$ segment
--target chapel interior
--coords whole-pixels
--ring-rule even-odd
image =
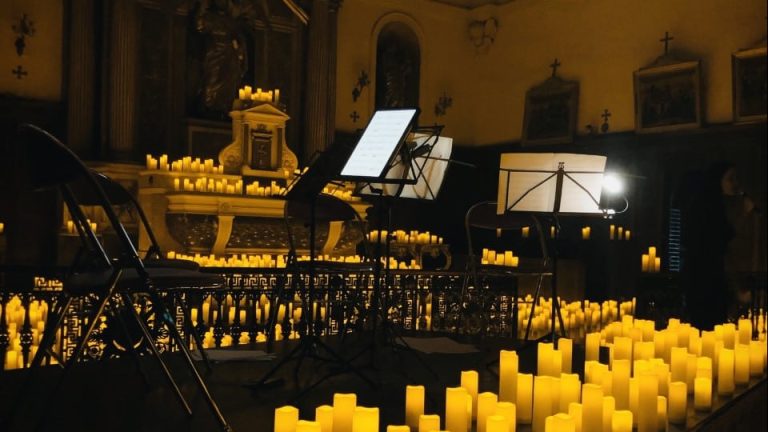
[[[2,0],[0,20],[0,431],[549,432],[765,431],[768,427],[766,263],[768,249],[766,3],[760,0]]]

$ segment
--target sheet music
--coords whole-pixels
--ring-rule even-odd
[[[565,171],[573,180],[565,176],[563,180],[560,208],[560,213],[600,213],[597,202],[599,203],[606,160],[605,156],[561,153],[508,153],[501,155],[498,193],[497,202],[497,214],[503,214],[508,210],[515,211],[552,212],[554,207],[557,179],[556,172],[560,162],[564,164]],[[513,170],[535,170],[547,172],[517,172]],[[579,174],[571,171],[581,171],[596,172]],[[575,182],[580,183],[584,188],[579,187]],[[543,181],[538,187],[533,187]],[[529,190],[528,194],[521,198]]]
[[[419,148],[425,145],[432,146],[431,153],[415,157],[411,162],[413,168],[408,171],[405,179],[414,179],[414,172],[417,176],[421,170],[422,175],[418,177],[416,184],[403,186],[399,197],[404,198],[431,200],[435,199],[442,185],[449,162],[446,160],[450,158],[452,150],[452,138],[446,137],[422,134],[414,134],[413,140],[417,145],[410,151],[417,152]],[[358,193],[365,194],[377,194],[372,189],[383,190],[383,196],[394,196],[402,185],[396,184],[384,184],[372,183],[364,186]],[[387,173],[386,178],[397,179],[402,179],[406,166],[398,156],[392,169]]]
[[[341,172],[341,177],[364,177],[375,178],[380,176],[384,171],[393,154],[404,137],[416,113],[416,109],[404,109],[400,110],[383,110],[375,112],[358,143]]]

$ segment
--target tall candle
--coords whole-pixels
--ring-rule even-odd
[[[685,382],[686,378],[687,364],[687,349],[679,347],[671,347],[671,381],[680,381]]]
[[[379,432],[379,409],[376,407],[367,407],[357,406],[354,411],[353,418],[352,432]]]
[[[548,343],[540,342],[537,346],[537,375],[545,375],[552,376],[552,360],[554,348],[552,343]]]
[[[689,353],[687,356],[686,382],[688,393],[692,393],[693,389],[693,381],[695,377],[696,372],[698,363],[697,362],[697,355]]]
[[[296,425],[295,432],[322,432],[321,426],[317,421],[298,420]]]
[[[477,409],[477,405],[478,385],[479,377],[478,372],[473,370],[467,371],[461,371],[461,387],[467,390],[467,393],[471,396],[472,400],[472,412],[471,414],[473,419],[476,418]]]
[[[694,408],[698,411],[709,411],[712,406],[712,383],[711,379],[704,377],[697,377],[694,382]]]
[[[528,374],[518,373],[517,382],[517,394],[516,401],[518,422],[524,424],[530,424],[532,419],[532,402],[533,380],[533,374]]]
[[[728,349],[733,349],[735,345],[736,335],[736,328],[735,324],[731,323],[723,324],[722,329],[723,335],[722,339],[724,343],[724,347]]]
[[[663,396],[657,396],[657,431],[662,431],[666,432],[668,428],[668,415],[667,410],[668,406],[667,402],[667,398]]]
[[[641,257],[641,271],[644,272],[649,272],[650,270],[649,258],[648,254],[642,254]]]
[[[299,410],[295,407],[286,405],[275,409],[274,422],[274,432],[294,432],[297,426],[299,415]]]
[[[448,387],[446,391],[445,418],[445,429],[454,432],[467,432],[468,417],[466,397],[468,394],[466,389],[462,387]]]
[[[750,373],[749,345],[738,343],[735,347],[734,355],[735,359],[734,364],[734,380],[736,385],[741,386],[748,384]]]
[[[572,370],[572,352],[573,340],[566,338],[561,338],[557,340],[558,349],[562,354],[562,372],[570,374]]]
[[[738,342],[745,345],[749,344],[749,343],[752,338],[752,323],[750,319],[738,319]]]
[[[765,356],[765,350],[758,341],[749,341],[749,368],[751,376],[761,376],[763,369],[763,359]]]
[[[499,386],[499,393],[498,397],[500,401],[516,402],[518,366],[518,357],[515,351],[500,350]]]
[[[491,392],[483,392],[478,395],[477,412],[476,418],[477,420],[477,432],[486,432],[486,420],[488,416],[495,414],[497,402],[498,402],[497,395]]]
[[[687,408],[687,384],[684,382],[677,381],[669,383],[669,408],[668,413],[670,423],[684,424],[685,423]]]
[[[612,420],[613,414],[615,410],[615,399],[611,396],[603,396],[603,410],[602,415],[603,421],[602,426],[604,432],[610,432],[612,427]]]
[[[415,431],[418,426],[419,418],[424,412],[424,404],[425,390],[424,386],[413,386],[409,385],[406,386],[405,411],[405,423]]]
[[[545,432],[575,432],[575,423],[573,419],[567,414],[563,413],[559,413],[551,416],[548,416],[545,420]]]
[[[614,240],[615,234],[615,225],[611,224],[609,227],[609,238],[610,240]]]
[[[553,377],[549,376],[538,375],[534,377],[533,398],[533,411],[532,432],[543,432],[544,430],[546,417],[552,415],[552,404],[553,394],[552,389],[553,381]]]
[[[333,407],[329,405],[320,405],[315,410],[315,421],[320,424],[320,428],[321,432],[333,432]]]
[[[620,360],[614,360],[612,374],[612,393],[616,401],[616,410],[624,410],[629,409],[629,391],[630,369],[630,360]]]
[[[603,391],[601,387],[595,384],[588,384],[590,383],[582,385],[582,401],[583,411],[582,430],[586,432],[590,432],[594,431],[598,432],[602,430]]]
[[[582,432],[583,428],[582,427],[582,418],[583,420],[582,408],[583,408],[581,403],[573,402],[569,404],[568,411],[569,416],[574,419],[575,428],[575,432]]]
[[[734,351],[731,349],[723,348],[720,352],[718,361],[717,390],[719,395],[731,395],[734,391],[735,387],[734,380],[734,375],[735,371],[734,366]]]
[[[356,394],[349,394],[335,393],[333,401],[333,424],[334,432],[351,432],[353,425],[353,417],[356,406]]]
[[[558,412],[567,412],[570,404],[576,402],[576,403],[580,402],[581,384],[580,379],[578,374],[570,374],[562,373],[560,380],[560,395]]]
[[[639,412],[639,379],[636,377],[631,377],[629,385],[629,404],[630,410],[633,414],[633,425],[636,426],[637,424],[637,419]]]
[[[525,226],[523,227],[522,228],[522,238],[528,238],[530,233],[530,228],[529,226]]]
[[[658,421],[657,409],[658,387],[658,379],[657,375],[651,372],[644,372],[639,375],[638,386],[639,395],[638,400],[638,432],[656,432]]]
[[[488,416],[486,424],[487,428],[486,430],[489,432],[508,432],[509,428],[509,421],[504,416],[498,415],[492,415]],[[478,431],[479,429],[480,425],[478,425]]]
[[[440,430],[440,417],[437,415],[431,414],[433,415],[421,415],[419,419],[419,423],[418,432],[425,432],[436,431]]]
[[[600,333],[589,333],[586,335],[585,350],[585,361],[598,361],[599,359]]]
[[[515,404],[508,402],[502,401],[497,403],[496,408],[495,415],[499,415],[504,417],[507,419],[509,427],[507,432],[515,432],[516,428],[517,417],[517,413]]]
[[[633,418],[632,412],[627,410],[615,410],[612,415],[611,428],[608,432],[632,432]]]

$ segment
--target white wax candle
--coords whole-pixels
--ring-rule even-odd
[[[730,349],[724,348],[720,350],[718,362],[717,386],[718,394],[723,395],[731,395],[734,391],[735,387],[734,378],[735,371],[734,366],[734,351]]]
[[[602,429],[603,391],[601,387],[595,384],[588,384],[590,383],[582,385],[582,401],[583,411],[582,430],[586,432],[597,431],[601,431]]]
[[[478,386],[479,376],[478,372],[473,370],[467,371],[461,371],[461,387],[467,390],[467,393],[471,396],[472,400],[472,418],[476,418],[477,408],[477,404]]]
[[[462,387],[455,387],[451,388],[446,388],[445,421],[445,429],[454,432],[467,432],[468,417],[466,397],[468,393],[466,389]]]
[[[500,350],[499,386],[499,393],[498,397],[500,401],[516,402],[518,366],[518,357],[515,351]]]
[[[376,407],[368,407],[356,406],[353,416],[352,432],[379,432],[379,409]]]
[[[603,411],[602,415],[603,420],[602,427],[604,432],[608,432],[611,431],[613,414],[615,410],[615,399],[611,396],[603,396]]]
[[[558,349],[562,354],[562,372],[565,373],[570,374],[572,370],[572,352],[573,340],[566,338],[561,338],[557,340]]]
[[[598,361],[599,359],[600,333],[589,333],[586,335],[585,350],[585,361]]]
[[[477,421],[477,432],[486,432],[486,418],[494,414],[495,414],[498,401],[497,395],[491,392],[483,392],[478,395],[477,409],[477,413],[476,417]]]
[[[560,380],[560,392],[558,412],[567,412],[570,404],[576,402],[576,403],[580,402],[581,386],[580,378],[578,374],[570,374],[562,373]]]
[[[315,413],[315,421],[320,424],[320,432],[333,432],[333,407],[329,405],[321,405],[316,408]]]
[[[433,414],[431,415],[421,415],[419,419],[419,423],[418,432],[440,431],[440,416]]]
[[[695,378],[694,385],[694,408],[698,411],[709,411],[712,406],[712,383],[711,379],[704,377]]]
[[[656,432],[658,424],[658,379],[657,375],[651,372],[644,372],[639,375],[638,386],[638,432]]]
[[[353,417],[356,406],[356,394],[347,394],[335,393],[333,400],[333,424],[334,432],[352,432],[353,422]]]
[[[616,401],[616,410],[624,410],[629,409],[629,391],[630,369],[630,360],[614,360],[612,374],[612,393]]]
[[[497,403],[496,408],[495,414],[503,417],[507,420],[509,427],[508,432],[515,432],[516,428],[517,416],[516,407],[514,403],[502,401]]]
[[[485,427],[488,432],[508,432],[509,428],[509,422],[504,416],[498,415],[492,415],[488,416]],[[478,425],[478,430],[480,430],[480,425]]]
[[[740,343],[735,344],[734,359],[735,357],[734,366],[734,380],[736,385],[743,386],[748,384],[750,375],[750,364],[749,345],[745,345]]]
[[[612,413],[611,429],[608,431],[603,432],[632,432],[633,418],[632,412],[627,410],[617,410]]]
[[[668,426],[668,421],[667,410],[668,406],[667,402],[667,398],[663,396],[657,396],[657,431],[667,432]]]
[[[573,402],[570,403],[567,411],[569,416],[574,420],[575,428],[575,432],[582,432],[583,428],[582,427],[582,421],[583,417],[582,410],[582,404]]]
[[[670,423],[684,424],[685,422],[687,410],[687,384],[684,382],[676,381],[669,384],[669,406],[668,413]]]
[[[518,373],[517,382],[517,394],[516,401],[518,422],[524,424],[530,424],[532,419],[533,374],[528,374]]]
[[[298,409],[292,406],[283,406],[275,409],[274,422],[274,432],[294,432],[297,426],[299,415]]]
[[[321,425],[315,421],[299,420],[296,425],[295,432],[322,432]]]
[[[406,386],[405,413],[405,423],[414,430],[416,430],[419,422],[419,418],[424,412],[424,404],[425,390],[424,386],[413,386],[410,385]]]
[[[553,377],[549,376],[543,376],[539,375],[534,377],[533,398],[533,413],[532,432],[540,432],[544,431],[545,425],[545,419],[549,416],[553,414],[552,407],[553,391],[552,393]]]

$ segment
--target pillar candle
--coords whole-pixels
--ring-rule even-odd
[[[537,369],[536,371],[537,375],[543,375],[552,376],[552,358],[554,349],[552,343],[548,343],[540,342],[537,346]]]
[[[491,392],[483,392],[478,395],[477,409],[477,413],[476,417],[477,421],[477,432],[486,432],[486,418],[491,415],[495,414],[498,400],[497,395]]]
[[[745,345],[738,342],[735,346],[734,357],[735,358],[734,365],[734,380],[736,385],[741,386],[748,384],[749,380],[750,372],[749,345]]]
[[[508,432],[509,428],[509,422],[504,416],[498,415],[492,415],[488,416],[486,426],[488,432]],[[478,430],[480,430],[479,425],[478,426]]]
[[[712,359],[708,357],[697,357],[697,369],[695,378],[704,377],[708,377],[711,381],[712,377]]]
[[[756,341],[749,341],[749,368],[750,376],[761,376],[763,369],[763,359],[765,355],[764,351],[765,351],[760,342]]]
[[[657,431],[666,432],[668,428],[668,421],[667,408],[668,410],[667,398],[663,396],[657,396]]]
[[[588,384],[590,383],[582,385],[582,403],[583,409],[582,430],[586,432],[600,432],[602,428],[603,391],[601,387],[595,384]]]
[[[728,349],[733,349],[735,345],[736,337],[736,328],[735,324],[731,323],[725,323],[722,327],[724,347]]]
[[[670,423],[684,424],[685,423],[687,408],[687,384],[684,382],[677,381],[669,383],[669,408],[668,413]]]
[[[518,357],[515,351],[500,350],[499,386],[499,392],[498,399],[502,401],[516,402],[518,366]]]
[[[333,426],[334,432],[352,432],[353,418],[356,406],[356,394],[344,394],[339,393],[334,394],[333,413]]]
[[[656,432],[658,424],[657,406],[658,390],[658,379],[657,375],[651,372],[642,372],[638,378],[638,389],[639,393],[638,400],[638,432]]]
[[[695,377],[698,364],[697,359],[697,355],[689,353],[687,356],[686,383],[688,393],[692,393],[693,389],[693,381]]]
[[[603,410],[602,415],[603,421],[602,426],[604,432],[610,432],[612,427],[612,420],[613,414],[615,410],[615,401],[614,397],[610,396],[603,396]]]
[[[440,416],[432,414],[434,415],[421,415],[419,419],[419,423],[418,432],[425,432],[436,431],[440,430]]]
[[[553,376],[538,375],[534,377],[533,396],[533,411],[532,432],[543,432],[545,429],[545,419],[549,416],[553,414],[552,409],[552,402],[553,396],[552,392]]]
[[[467,371],[461,371],[461,387],[465,388],[472,399],[472,412],[471,414],[473,419],[476,418],[477,408],[478,385],[479,377],[478,372],[473,370]]]
[[[632,412],[627,410],[617,410],[612,413],[611,427],[610,432],[632,432],[633,418]]]
[[[580,379],[578,374],[570,374],[562,373],[560,380],[560,390],[559,407],[558,412],[567,412],[570,404],[576,402],[576,403],[580,402],[581,384]]]
[[[466,404],[466,397],[468,394],[466,389],[462,387],[448,387],[446,391],[445,418],[445,429],[454,432],[466,432],[468,422]]]
[[[315,421],[299,420],[296,425],[295,432],[321,432],[321,425]]]
[[[286,405],[275,409],[274,422],[274,432],[294,432],[297,426],[299,415],[299,410],[295,407]]]
[[[352,432],[379,432],[379,409],[376,407],[367,407],[357,406],[354,411],[353,418]]]
[[[632,346],[633,340],[627,337],[614,337],[614,353],[613,360],[620,359],[625,359],[629,360],[632,359]]]
[[[599,359],[600,333],[589,333],[586,335],[585,350],[585,361],[598,361]]]
[[[704,377],[695,378],[694,385],[694,408],[698,411],[710,411],[712,404],[712,383],[711,379]]]
[[[734,378],[734,351],[731,349],[723,348],[720,352],[718,361],[717,386],[718,394],[723,395],[731,395],[735,389]]]
[[[496,408],[495,415],[503,416],[507,419],[508,423],[508,432],[515,432],[516,430],[517,414],[516,405],[510,402],[501,401],[497,403]]]
[[[715,354],[714,350],[715,344],[715,336],[714,332],[704,331],[701,336],[701,356],[705,357],[714,358]]]
[[[418,426],[419,418],[424,412],[424,404],[425,390],[424,386],[414,386],[408,385],[406,386],[405,409],[405,423],[415,431]]]
[[[738,319],[738,342],[745,345],[749,344],[749,343],[752,338],[752,323],[750,319]]]
[[[567,414],[563,413],[559,413],[551,416],[548,416],[545,420],[545,432],[575,432],[575,423],[573,419]]]
[[[575,432],[582,432],[583,428],[582,427],[582,418],[583,420],[582,411],[582,404],[573,402],[569,404],[568,411],[569,416],[574,419],[575,427]]]
[[[562,372],[565,373],[570,374],[572,370],[572,352],[573,340],[566,338],[561,338],[557,340],[558,349],[562,354]]]
[[[671,381],[679,381],[686,382],[687,364],[687,348],[673,347],[671,349]]]
[[[631,376],[629,386],[629,408],[633,415],[633,425],[637,426],[637,420],[639,408],[639,385],[638,378]]]
[[[517,396],[516,401],[518,422],[524,424],[530,424],[532,419],[532,402],[533,380],[533,374],[528,374],[518,373],[517,382]]]
[[[387,432],[410,432],[411,430],[410,426],[404,425],[388,425],[386,431]]]
[[[522,238],[528,238],[530,233],[530,228],[529,226],[525,226],[523,227],[522,228]]]
[[[320,405],[315,410],[315,421],[320,424],[320,432],[333,432],[333,407],[329,405]]]
[[[644,272],[649,272],[650,270],[649,257],[647,254],[642,254],[641,257],[641,271]]]
[[[609,226],[609,238],[610,240],[614,240],[615,234],[615,224],[614,226],[613,224]]]
[[[630,360],[623,360],[614,360],[612,374],[612,394],[616,401],[616,410],[624,410],[629,409],[629,391],[630,369]]]

